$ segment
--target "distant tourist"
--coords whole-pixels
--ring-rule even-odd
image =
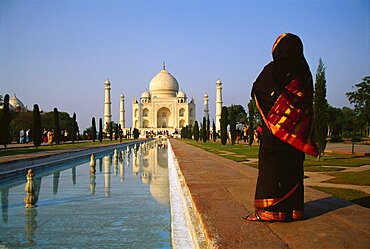
[[[259,171],[254,202],[255,212],[243,218],[249,221],[290,221],[302,219],[304,206],[303,191],[303,164],[306,153],[317,157],[317,149],[313,141],[312,114],[313,88],[312,75],[303,53],[303,45],[299,37],[293,34],[287,33],[279,36],[275,42],[272,49],[273,61],[266,65],[261,73],[253,84],[252,94],[262,118],[261,144],[259,150]]]
[[[25,142],[25,133],[23,129],[22,129],[19,134],[19,142],[20,144],[24,144]]]
[[[32,142],[31,141],[31,130],[29,129],[27,129],[26,134],[26,143]]]

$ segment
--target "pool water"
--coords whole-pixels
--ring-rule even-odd
[[[11,179],[1,180],[0,184],[2,213],[0,220],[0,248],[171,248],[171,233],[168,176],[167,147],[165,142],[153,142],[149,144],[130,148],[123,147],[116,152],[109,150],[95,156],[96,168],[96,174],[90,174],[90,158],[86,157],[63,164],[50,166],[47,170],[35,171],[34,184],[38,198],[36,208],[26,208],[23,200],[26,195],[25,190],[26,176],[15,177]]]

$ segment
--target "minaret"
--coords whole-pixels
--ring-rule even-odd
[[[208,101],[209,99],[207,94],[205,92],[204,97],[204,116],[208,122],[209,119],[209,110]]]
[[[223,102],[222,99],[222,83],[219,78],[216,83],[216,118],[215,123],[216,127],[216,131],[220,131],[220,123],[222,107]]]
[[[111,107],[110,90],[111,90],[110,85],[111,85],[109,80],[107,79],[105,82],[105,94],[104,111],[104,122],[103,127],[104,125],[104,130],[106,130],[107,126],[108,125],[106,124],[111,122]]]
[[[125,116],[124,101],[124,96],[122,93],[120,96],[120,120],[119,122],[121,126],[121,129],[124,129],[125,127]]]

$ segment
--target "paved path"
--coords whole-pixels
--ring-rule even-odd
[[[351,154],[352,152],[352,143],[327,143],[327,145],[325,151],[326,152],[334,152]],[[362,154],[370,155],[370,145],[359,144],[355,144],[354,150],[355,152],[355,154]]]
[[[170,139],[170,141],[175,155],[198,215],[203,225],[209,246],[215,248],[320,248],[369,248],[370,242],[370,209],[347,202],[307,187],[305,189],[305,211],[304,220],[290,223],[283,223],[279,222],[273,223],[247,222],[242,221],[240,217],[250,212],[253,208],[253,203],[257,172],[254,168],[226,159],[187,144],[179,140]]]

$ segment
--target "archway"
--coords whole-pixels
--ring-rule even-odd
[[[179,117],[184,117],[185,109],[183,108],[182,107],[179,111]]]
[[[149,121],[145,119],[143,121],[143,128],[148,128],[149,126]]]
[[[183,128],[185,125],[185,120],[180,120],[179,124],[179,128]]]
[[[170,127],[169,123],[171,119],[171,113],[169,109],[165,107],[163,107],[159,109],[157,113],[157,128],[166,128]]]
[[[143,111],[143,117],[148,117],[149,115],[149,111],[146,107]]]

